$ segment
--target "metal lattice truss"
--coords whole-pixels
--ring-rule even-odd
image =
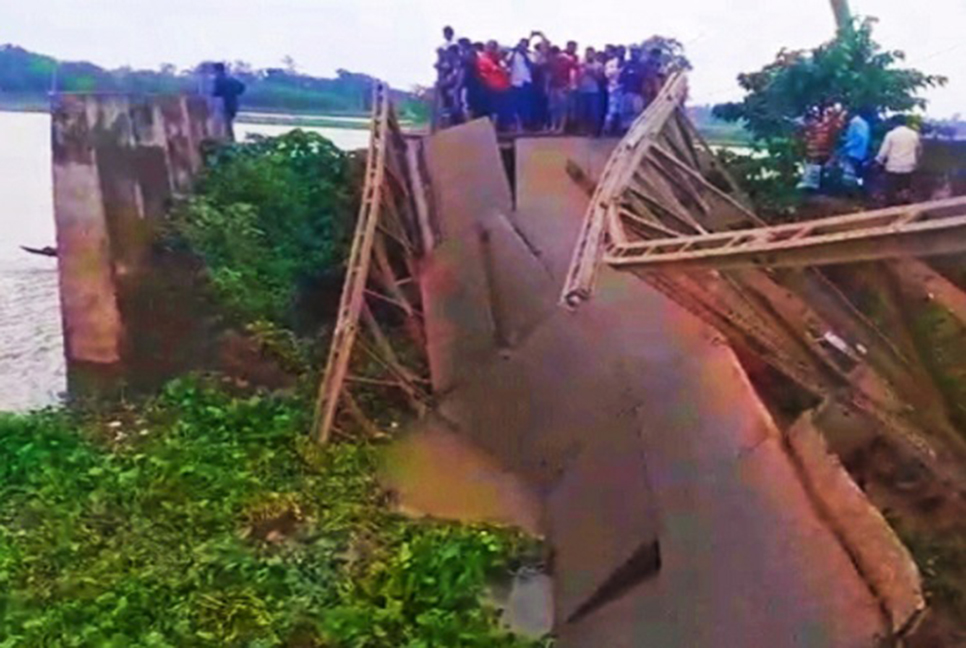
[[[915,256],[966,250],[966,198],[770,227],[748,208],[740,192],[686,116],[682,107],[688,90],[684,75],[673,76],[615,149],[593,191],[561,299],[572,309],[589,298],[601,264],[634,273],[719,330],[735,347],[753,353],[815,395],[869,413],[922,458],[933,461],[937,446],[925,439],[941,439],[957,447],[962,444],[945,417],[929,380],[909,347],[887,336],[814,266],[907,255]]]
[[[825,265],[877,260],[906,256],[926,256],[963,252],[966,248],[966,198],[952,199],[820,219],[786,225],[629,243],[615,248],[605,259],[606,263],[619,267],[638,267],[659,270],[694,268],[788,267]]]
[[[386,84],[377,83],[374,89],[370,137],[361,202],[327,363],[319,389],[313,426],[313,434],[324,444],[338,428],[339,413],[346,413],[368,432],[377,431],[352,394],[352,387],[390,390],[401,395],[417,413],[422,414],[427,407],[429,382],[425,365],[425,337],[416,276],[416,258],[432,245],[421,187],[412,187],[416,152],[404,139],[394,113]],[[406,353],[400,352],[391,332],[379,323],[379,312],[399,323],[406,336]]]

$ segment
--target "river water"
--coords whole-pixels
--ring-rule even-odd
[[[55,229],[53,217],[49,115],[37,113],[0,112],[0,411],[26,411],[57,403],[66,388],[66,375],[60,314],[56,260],[25,253],[18,246],[42,247],[55,245]],[[367,147],[368,131],[332,128],[308,128],[329,138],[339,147],[348,150]],[[288,126],[237,124],[236,131],[240,138],[252,133],[278,135],[292,129]]]

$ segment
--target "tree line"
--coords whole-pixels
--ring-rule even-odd
[[[53,57],[29,51],[16,45],[0,45],[0,108],[6,103],[23,103],[30,97],[41,103],[48,92],[114,92],[154,94],[204,92],[212,62],[204,61],[191,68],[179,69],[174,64],[162,64],[155,70],[125,68],[106,69],[87,61],[59,61]],[[254,110],[297,112],[364,114],[370,110],[372,86],[376,78],[364,74],[338,69],[335,78],[316,77],[299,72],[291,59],[286,59],[286,66],[277,68],[256,68],[242,61],[229,63],[231,73],[245,83],[244,108]],[[401,112],[410,118],[418,119],[425,113],[414,93],[396,90],[393,97]]]

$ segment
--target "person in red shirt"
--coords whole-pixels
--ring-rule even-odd
[[[823,171],[831,156],[838,138],[839,132],[844,124],[845,111],[838,105],[824,105],[806,115],[803,135],[806,147],[806,159],[803,170],[803,176],[798,185],[799,189],[819,191],[821,187]]]
[[[577,44],[572,41],[568,44],[567,51],[561,51],[559,47],[552,47],[549,65],[549,96],[551,119],[551,130],[557,133],[562,133],[567,124],[572,92],[575,86],[577,71],[579,67],[576,53]]]
[[[498,128],[504,127],[508,122],[510,79],[509,72],[502,59],[497,41],[492,40],[487,43],[484,53],[477,57],[477,71],[479,78],[488,97],[488,104],[490,108],[491,116]]]

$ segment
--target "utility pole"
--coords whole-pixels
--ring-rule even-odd
[[[837,25],[839,31],[848,27],[851,25],[851,12],[848,4],[848,0],[831,0],[832,9]]]

